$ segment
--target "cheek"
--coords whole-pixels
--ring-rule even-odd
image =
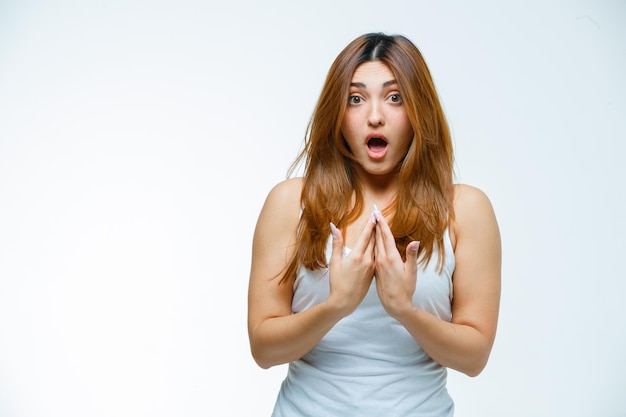
[[[405,113],[402,124],[403,123],[405,135],[411,139],[414,137],[414,131],[408,116],[407,117]]]
[[[415,136],[414,130],[413,129],[411,125],[409,124],[407,128],[406,134],[408,138],[408,141],[411,142]]]
[[[403,127],[402,132],[403,141],[404,140],[405,142],[405,149],[408,150],[415,136],[413,129],[408,119],[406,123]]]
[[[352,149],[353,145],[352,143],[352,139],[354,135],[352,131],[351,126],[349,122],[345,116],[341,126],[341,135],[343,139],[343,145],[347,147],[348,152],[352,153]]]
[[[406,140],[410,141],[414,137],[414,132],[409,119],[405,114],[399,114],[394,121],[399,128],[399,134]]]
[[[349,140],[353,137],[355,133],[354,124],[353,118],[350,117],[346,115],[342,123],[341,128],[341,132],[345,139]]]

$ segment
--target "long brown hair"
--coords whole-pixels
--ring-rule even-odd
[[[294,254],[282,276],[281,283],[289,280],[301,266],[313,270],[327,267],[325,250],[331,221],[341,230],[357,219],[363,208],[363,194],[355,175],[355,161],[341,133],[341,128],[348,101],[350,80],[358,66],[364,62],[379,61],[387,65],[396,78],[406,111],[414,132],[414,137],[398,172],[400,186],[391,207],[393,214],[390,225],[397,247],[404,259],[406,247],[413,240],[420,240],[419,252],[421,263],[430,261],[435,245],[442,249],[445,230],[453,214],[452,201],[453,179],[453,148],[449,128],[431,76],[425,61],[416,46],[404,36],[373,33],[358,37],[340,53],[331,66],[319,99],[307,128],[303,149],[289,169],[289,177],[304,162],[304,179],[301,200],[302,212],[297,231]],[[444,260],[443,251],[439,249],[437,266],[442,269]]]

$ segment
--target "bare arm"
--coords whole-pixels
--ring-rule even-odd
[[[500,234],[492,207],[487,197],[479,190],[473,187],[458,185],[455,189],[455,220],[451,226],[456,239],[455,254],[456,263],[453,280],[452,322],[446,322],[413,305],[411,299],[415,286],[415,273],[411,265],[416,261],[415,253],[407,249],[407,265],[403,264],[396,250],[392,251],[393,237],[384,220],[378,222],[376,246],[377,280],[380,268],[382,277],[379,292],[381,301],[390,315],[402,323],[425,351],[438,363],[472,376],[478,375],[485,367],[493,345],[497,324],[500,298],[501,256]],[[379,256],[379,245],[382,251]]]
[[[343,239],[339,231],[333,242],[330,270],[330,295],[326,301],[297,314],[292,314],[293,276],[283,284],[279,284],[282,273],[293,254],[296,230],[299,218],[301,182],[298,178],[279,183],[270,193],[259,216],[254,236],[248,298],[248,329],[252,355],[259,366],[265,368],[299,359],[311,350],[328,331],[342,318],[354,310],[365,295],[373,274],[373,222],[367,225],[349,257],[343,260]]]

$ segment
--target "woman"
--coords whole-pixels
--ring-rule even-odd
[[[406,37],[369,33],[352,41],[333,62],[309,126],[304,149],[292,166],[291,174],[299,162],[305,161],[304,178],[289,178],[271,189],[259,217],[254,236],[249,293],[248,329],[253,357],[262,368],[289,363],[288,375],[281,386],[273,416],[452,416],[455,408],[446,388],[446,367],[477,376],[486,365],[495,337],[500,297],[501,248],[497,223],[489,199],[477,188],[453,183],[453,152],[449,130],[427,66],[417,48]]]

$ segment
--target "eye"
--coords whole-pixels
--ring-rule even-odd
[[[392,94],[387,98],[393,103],[402,103],[402,98],[400,94],[396,93]]]
[[[360,104],[362,101],[362,97],[361,97],[357,95],[351,95],[348,100],[349,104]]]

